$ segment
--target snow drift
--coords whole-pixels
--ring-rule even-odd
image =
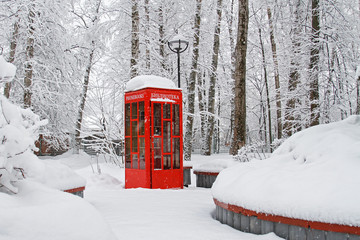
[[[212,191],[213,197],[220,201],[242,207],[259,212],[306,220],[355,226],[360,226],[360,194],[357,190],[360,184],[360,116],[352,116],[343,121],[312,127],[296,134],[288,139],[266,160],[253,160],[247,163],[241,163],[222,171],[213,186]]]

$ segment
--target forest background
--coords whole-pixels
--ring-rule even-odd
[[[48,119],[49,123],[40,130],[56,149],[71,147],[78,150],[81,146],[81,139],[90,135],[102,135],[98,142],[107,153],[116,156],[112,142],[122,142],[124,129],[123,124],[124,93],[126,82],[136,75],[151,74],[177,80],[177,59],[166,43],[179,33],[189,41],[189,49],[181,55],[181,84],[183,91],[184,115],[184,150],[185,160],[191,160],[191,152],[198,151],[205,155],[225,151],[236,154],[241,147],[269,152],[285,139],[298,131],[311,126],[340,120],[354,114],[360,114],[360,0],[237,0],[67,0],[0,0],[0,44],[3,56],[17,67],[16,80],[3,86],[3,94],[12,102],[25,108],[30,108],[43,119]]]

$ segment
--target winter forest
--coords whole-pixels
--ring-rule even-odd
[[[116,156],[114,143],[123,142],[124,122],[124,92],[127,81],[138,75],[157,75],[177,81],[177,56],[168,47],[167,42],[180,33],[189,43],[189,49],[181,54],[181,87],[183,91],[184,123],[184,160],[190,160],[192,151],[207,155],[219,152],[228,152],[235,155],[242,146],[270,151],[289,136],[307,127],[337,121],[360,112],[360,0],[354,0],[181,0],[68,0],[0,0],[0,42],[1,52],[5,59],[18,67],[14,81],[2,85],[2,93],[12,102],[24,108],[29,108],[43,119],[48,119],[48,124],[42,127],[40,132],[47,137],[54,149],[81,148],[81,138],[94,134],[100,135],[99,144],[108,148],[106,152]]]

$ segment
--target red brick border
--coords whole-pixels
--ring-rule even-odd
[[[301,227],[315,229],[325,231],[353,234],[356,235],[360,235],[360,227],[344,225],[328,223],[298,219],[269,214],[261,213],[251,210],[246,209],[235,205],[228,204],[221,202],[214,198],[214,203],[220,207],[235,213],[239,213],[246,216],[254,216],[259,219],[273,222],[277,222],[285,224],[298,226]]]
[[[210,172],[198,171],[194,171],[194,174],[203,175],[209,175],[216,176],[220,173],[218,172]]]
[[[76,188],[64,190],[64,192],[72,193],[77,192],[84,191],[85,189],[85,187],[79,187],[77,188]]]

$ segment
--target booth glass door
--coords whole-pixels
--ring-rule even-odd
[[[152,160],[151,158],[152,166],[152,184],[154,188],[163,187],[178,187],[173,185],[178,183],[176,172],[179,172],[180,166],[180,131],[179,104],[162,102],[152,102],[152,125],[151,129],[152,151]],[[163,184],[166,186],[158,186]]]

